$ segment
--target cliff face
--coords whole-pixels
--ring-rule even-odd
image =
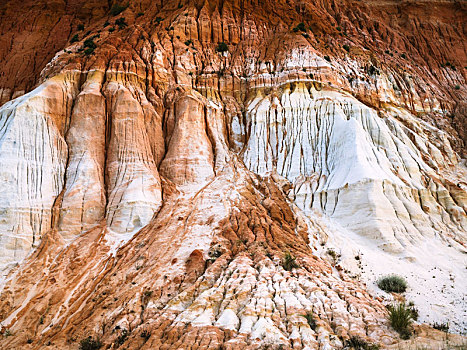
[[[389,326],[385,304],[394,297],[377,290],[373,281],[382,274],[399,273],[410,281],[406,299],[415,301],[422,322],[449,322],[453,331],[466,331],[465,268],[467,229],[467,170],[465,162],[466,110],[466,4],[454,2],[304,1],[192,1],[187,3],[140,1],[117,5],[104,2],[43,1],[0,4],[0,86],[1,92],[0,123],[0,266],[2,270],[0,317],[2,327],[13,335],[0,340],[5,348],[77,348],[78,341],[88,336],[99,337],[107,348],[174,349],[340,348],[351,335],[389,347],[399,339]],[[418,326],[419,340],[435,346],[436,331]],[[317,326],[307,321],[306,314],[314,315]]]

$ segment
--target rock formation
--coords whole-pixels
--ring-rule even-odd
[[[420,312],[419,323],[449,322],[452,331],[463,334],[467,329],[465,256],[467,237],[466,97],[467,43],[465,32],[466,4],[453,1],[288,1],[203,1],[57,2],[42,0],[0,4],[0,231],[0,319],[3,335],[1,349],[77,349],[82,338],[100,338],[103,348],[154,349],[341,349],[352,336],[388,348],[405,346],[389,324],[385,306],[400,297],[379,291],[374,280],[390,272],[405,276],[410,286],[404,298],[414,301]],[[417,325],[414,338],[436,347],[440,334],[427,325]],[[461,336],[451,335],[453,342],[464,342]]]

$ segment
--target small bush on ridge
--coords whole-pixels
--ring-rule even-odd
[[[226,43],[224,42],[219,42],[216,48],[216,52],[220,52],[221,53],[226,52],[228,51],[228,47]]]
[[[446,323],[436,323],[436,321],[433,325],[433,328],[447,333],[449,330],[449,325],[446,321]]]
[[[403,303],[401,303],[396,306],[392,305],[388,306],[389,312],[389,318],[392,328],[399,333],[402,339],[409,339],[412,333],[411,325],[413,316],[412,315],[412,310]]]
[[[344,344],[344,348],[346,349],[363,350],[378,350],[380,347],[378,345],[369,343],[363,339],[357,336],[352,336],[351,338],[346,340]]]
[[[102,346],[102,344],[100,340],[96,338],[97,339],[95,339],[90,336],[89,337],[82,340],[80,342],[79,350],[97,350],[101,348]]]
[[[316,320],[315,320],[313,312],[309,311],[303,316],[306,319],[308,324],[312,330],[316,330],[317,326]]]
[[[282,261],[282,265],[285,270],[290,271],[295,268],[298,268],[299,266],[296,261],[296,258],[289,252],[286,252]]]
[[[407,287],[407,283],[403,277],[396,275],[388,275],[378,279],[377,284],[379,288],[387,292],[391,292],[402,293],[406,291]]]

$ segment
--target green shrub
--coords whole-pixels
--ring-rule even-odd
[[[303,316],[307,321],[307,322],[311,329],[315,331],[317,327],[317,325],[313,312],[309,311],[304,315]]]
[[[221,53],[226,52],[228,51],[228,47],[226,43],[224,42],[219,42],[216,48],[216,52],[220,52]]]
[[[405,53],[402,53],[401,56],[401,58],[406,59],[407,58]]]
[[[84,45],[85,48],[90,48],[95,49],[97,46],[95,42],[94,42],[92,38],[90,38],[85,40],[83,45]]]
[[[305,24],[302,22],[298,24],[297,27],[299,30],[305,32],[306,30]]]
[[[116,344],[119,346],[123,344],[127,339],[129,335],[129,334],[128,330],[124,329],[123,329],[120,334],[117,338],[116,340]]]
[[[146,340],[146,341],[150,338],[151,334],[148,330],[143,330],[140,335],[141,337],[142,338]]]
[[[85,28],[83,24],[78,24],[77,26],[77,30],[80,31],[84,30],[84,28]]]
[[[95,339],[90,336],[89,337],[82,340],[80,342],[79,350],[97,350],[101,348],[103,346],[102,345],[101,341],[97,338]]]
[[[84,52],[86,55],[90,55],[94,53],[94,51],[97,46],[95,42],[94,43],[93,38],[89,38],[85,40],[83,45],[84,51]]]
[[[290,252],[286,252],[282,261],[282,266],[286,271],[290,271],[295,268],[299,268],[299,266],[296,261],[296,259]]]
[[[115,16],[121,13],[128,8],[129,4],[129,3],[124,4],[126,5],[115,4],[111,7],[110,12],[111,15],[114,16]]]
[[[84,50],[84,54],[88,56],[93,54],[94,53],[94,49],[92,48],[87,48]]]
[[[350,46],[345,44],[346,45],[343,45],[344,50],[347,50],[345,51],[350,52]]]
[[[325,55],[324,58],[326,61],[331,62],[331,60],[329,56]]]
[[[436,323],[436,322],[431,326],[436,329],[447,333],[449,330],[449,323]]]
[[[156,23],[158,23],[159,24],[163,19],[160,17],[156,17],[155,19]]]
[[[417,321],[419,316],[419,312],[417,308],[415,306],[413,302],[414,301],[412,301],[408,303],[408,307],[410,308],[412,315],[412,319],[416,321]]]
[[[460,85],[456,85],[455,88],[455,90],[460,90]]]
[[[190,46],[192,44],[192,40],[187,40],[186,42],[185,40],[185,45],[188,46]]]
[[[78,41],[79,41],[79,39],[78,34],[76,34],[71,38],[70,43],[74,43]]]
[[[332,264],[335,265],[338,263],[340,258],[341,258],[341,254],[337,253],[334,249],[330,248],[328,248],[326,252],[332,259]]]
[[[396,306],[392,305],[388,306],[389,313],[389,317],[390,323],[393,329],[399,333],[402,339],[409,339],[412,333],[411,327],[412,321],[412,312],[410,308],[405,305],[405,303],[401,303]]]
[[[351,338],[346,340],[344,343],[344,349],[365,350],[377,350],[380,348],[379,345],[369,343],[363,339],[357,336],[352,336]]]
[[[377,282],[378,287],[383,290],[387,292],[392,292],[401,293],[405,292],[407,288],[407,284],[404,278],[400,276],[396,275],[388,275],[379,279]]]
[[[302,22],[297,25],[297,26],[293,28],[293,32],[297,32],[299,31],[306,32],[306,28],[304,23]]]
[[[114,26],[113,28],[112,26],[111,29],[110,27],[108,31],[110,32],[114,32],[115,30]]]
[[[120,18],[115,21],[115,25],[116,25],[121,29],[125,28],[127,25],[126,21],[125,23],[125,19],[126,18],[122,17]]]
[[[142,12],[138,12],[136,16],[136,17],[140,17],[144,15],[144,13]]]

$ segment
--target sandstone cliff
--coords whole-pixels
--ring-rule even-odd
[[[381,275],[394,272],[405,276],[410,284],[405,297],[420,309],[420,323],[448,322],[455,333],[467,331],[465,254],[467,235],[466,101],[467,45],[465,32],[466,4],[453,1],[396,2],[392,1],[134,1],[123,3],[42,0],[19,3],[10,0],[0,6],[0,165],[0,266],[2,270],[0,316],[4,336],[0,346],[7,349],[76,348],[87,335],[100,338],[106,348],[153,349],[257,349],[261,348],[340,349],[352,335],[383,347],[400,346],[398,334],[389,327],[385,305],[395,298],[377,289],[373,282]],[[419,341],[436,347],[443,337],[428,326],[417,326]],[[285,257],[296,258],[296,268],[284,264]]]

